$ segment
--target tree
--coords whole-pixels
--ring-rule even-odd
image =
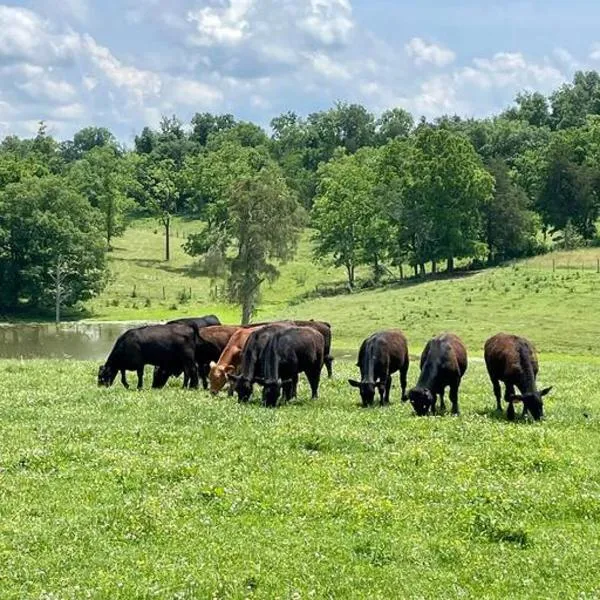
[[[414,120],[411,114],[403,109],[399,108],[394,108],[383,113],[377,121],[376,126],[377,134],[376,132],[377,142],[382,145],[393,139],[400,138],[404,138],[408,137],[414,126]]]
[[[254,313],[260,297],[260,287],[266,281],[272,281],[278,277],[279,273],[273,261],[285,262],[293,257],[303,222],[303,213],[296,199],[287,186],[283,174],[274,161],[269,160],[245,173],[247,164],[236,169],[239,174],[229,184],[221,202],[221,210],[213,215],[207,232],[189,238],[185,250],[193,256],[219,255],[220,263],[226,265],[228,300],[242,305],[242,323],[248,323]],[[238,160],[243,161],[258,153],[256,149],[238,148],[237,152]]]
[[[315,254],[320,260],[332,255],[334,266],[343,266],[346,270],[349,287],[355,287],[355,270],[358,265],[367,263],[372,265],[375,278],[379,278],[381,271],[381,265],[387,249],[390,230],[386,215],[381,206],[377,192],[376,164],[378,159],[377,151],[369,148],[365,148],[351,156],[341,153],[328,163],[321,166],[318,172],[318,190],[312,212],[312,224],[316,231],[313,238],[315,242]]]
[[[71,306],[100,292],[106,283],[106,259],[100,215],[84,198],[65,184],[62,178],[55,176],[29,177],[18,183],[8,185],[0,195],[0,307],[7,311],[15,311],[24,305],[33,308],[47,308],[56,304],[56,266],[60,262],[62,287],[61,300],[66,306]]]
[[[65,141],[60,144],[60,150],[65,161],[70,162],[81,159],[85,154],[95,148],[108,146],[118,151],[119,147],[116,139],[112,133],[106,128],[102,127],[87,127],[75,133],[72,141]]]
[[[206,146],[210,136],[231,129],[236,123],[235,118],[230,114],[215,115],[207,113],[196,113],[191,120],[192,130],[190,136],[190,140],[201,147]]]
[[[172,160],[168,159],[155,163],[149,163],[147,172],[148,186],[147,190],[148,196],[148,207],[164,228],[165,234],[165,260],[170,261],[170,228],[172,215],[176,213],[177,207],[178,192],[174,174],[175,170],[175,165]]]
[[[588,115],[600,115],[600,74],[595,71],[584,72],[578,71],[574,76],[572,84],[565,84],[550,96],[552,110],[551,121],[553,128],[558,130],[584,126]]]
[[[532,252],[536,244],[535,235],[538,228],[537,217],[530,209],[530,203],[524,191],[512,182],[506,164],[500,159],[494,159],[488,164],[488,169],[495,179],[495,188],[493,196],[486,202],[482,204],[482,209],[484,240],[488,249],[488,263],[491,264],[510,259],[524,256]]]
[[[88,151],[83,158],[73,163],[69,173],[69,181],[79,193],[86,197],[92,206],[96,208],[102,213],[104,222],[104,230],[109,250],[113,238],[120,235],[125,231],[127,223],[126,218],[128,210],[132,208],[133,202],[128,196],[128,192],[131,187],[133,175],[128,167],[128,163],[121,157],[113,146],[109,145],[94,146]]]
[[[542,94],[538,92],[521,92],[516,97],[515,102],[517,106],[509,109],[503,113],[504,117],[510,120],[516,120],[523,121],[534,127],[544,127],[550,125],[550,120],[549,103],[546,97]]]

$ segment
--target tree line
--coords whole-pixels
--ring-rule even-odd
[[[211,277],[225,279],[227,300],[243,305],[243,320],[249,320],[259,299],[262,282],[278,277],[277,265],[292,258],[303,228],[311,227],[316,258],[344,268],[351,288],[356,284],[356,267],[369,266],[375,281],[389,269],[411,267],[415,273],[454,267],[457,259],[492,264],[537,253],[559,244],[569,247],[595,242],[600,201],[600,74],[582,71],[548,97],[536,92],[519,93],[511,107],[491,118],[472,119],[450,116],[416,122],[408,112],[397,107],[377,117],[362,105],[341,103],[303,118],[290,111],[271,120],[270,132],[228,114],[197,113],[187,125],[174,116],[163,118],[157,130],[146,127],[135,137],[133,148],[124,148],[107,128],[89,126],[62,143],[50,136],[42,122],[36,136],[28,140],[9,135],[0,144],[0,312],[7,314],[24,308],[43,309],[60,302],[71,306],[100,292],[107,283],[107,256],[114,242],[135,215],[153,216],[160,223],[165,235],[165,261],[170,259],[169,232],[173,215],[184,214],[204,222],[202,233],[188,238],[185,251],[202,259]]]

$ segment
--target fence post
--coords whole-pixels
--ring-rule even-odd
[[[166,300],[165,288],[163,285],[162,290],[163,296],[163,300]]]
[[[552,267],[554,273],[555,271],[555,260],[553,257],[552,262]]]
[[[600,259],[597,259],[597,273],[600,273]]]

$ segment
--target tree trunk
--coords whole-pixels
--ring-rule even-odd
[[[447,260],[447,268],[448,272],[453,272],[454,270],[454,257],[451,255],[450,255]]]
[[[404,280],[404,276],[403,265],[399,265],[399,269],[400,277],[401,280]]]
[[[166,261],[170,261],[170,215],[167,215],[164,220],[165,232],[165,251]]]
[[[242,318],[241,325],[248,325],[250,322],[254,311],[253,308],[253,299],[249,297],[244,299],[242,306]]]
[[[354,289],[355,281],[355,269],[353,264],[348,264],[346,265],[348,280],[348,282],[351,289]]]
[[[420,272],[420,274],[423,278],[426,274],[426,272],[425,263],[420,263],[419,266]]]
[[[61,281],[62,277],[61,270],[61,260],[60,255],[57,260],[56,267],[56,276],[55,299],[55,318],[56,324],[60,324],[60,316],[61,294]]]
[[[418,275],[418,265],[416,264],[414,265],[413,266],[414,272],[414,276],[417,277]]]
[[[434,260],[432,260],[432,274],[438,273],[437,272],[437,262]]]

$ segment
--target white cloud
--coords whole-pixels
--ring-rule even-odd
[[[55,33],[48,22],[44,20],[36,13],[27,9],[0,5],[0,55],[10,59],[27,61],[39,64],[52,64],[73,58],[77,53],[80,47],[80,38],[78,34],[71,32],[59,34]]]
[[[254,3],[254,0],[227,0],[227,5],[223,8],[209,6],[193,11],[188,12],[187,20],[196,24],[197,33],[193,39],[198,44],[204,46],[222,45],[231,46],[237,45],[247,37],[250,25],[247,16]]]
[[[593,60],[600,60],[600,43],[594,43],[591,48],[590,55],[589,53],[589,58]]]
[[[55,81],[47,77],[41,77],[39,76],[25,83],[19,83],[15,85],[31,97],[30,98],[36,101],[44,100],[48,100],[54,103],[67,103],[71,100],[76,97],[77,93],[74,87],[69,83],[65,81]]]
[[[85,50],[92,62],[107,78],[115,87],[128,89],[137,103],[142,103],[146,97],[160,95],[162,84],[160,76],[154,72],[140,69],[124,64],[113,55],[109,49],[100,45],[89,35],[84,35],[83,43]]]
[[[98,81],[96,78],[88,76],[84,76],[82,79],[82,83],[85,89],[89,92],[93,91],[98,85]]]
[[[343,65],[332,60],[328,55],[321,52],[306,54],[306,56],[314,71],[318,74],[329,79],[346,80],[350,79],[351,76],[347,68]]]
[[[438,67],[442,67],[454,62],[456,55],[452,50],[437,45],[433,43],[429,44],[419,37],[414,37],[405,45],[405,49],[409,57],[411,57],[417,65],[432,64]]]
[[[354,27],[354,22],[352,18],[352,7],[349,0],[310,0],[310,8],[306,17],[300,21],[300,27],[307,33],[317,40],[326,45],[332,45],[338,43],[345,43]]]
[[[180,78],[176,78],[165,87],[169,90],[169,98],[173,101],[182,105],[193,106],[200,108],[213,106],[218,102],[223,100],[223,93],[218,89],[212,86],[197,81]]]
[[[84,106],[79,103],[72,103],[66,105],[57,107],[51,110],[50,114],[53,119],[63,121],[63,120],[70,121],[79,121],[86,117],[87,112]]]

